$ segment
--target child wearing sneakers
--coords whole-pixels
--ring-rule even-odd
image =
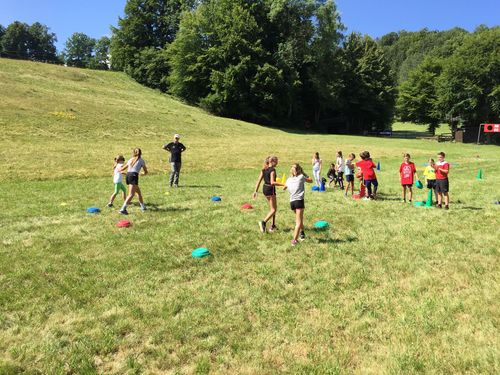
[[[449,209],[449,183],[448,179],[449,169],[449,163],[445,159],[445,152],[441,152],[436,155],[438,155],[438,162],[436,163],[434,168],[436,172],[436,189],[438,196],[438,202],[437,207],[442,209],[443,198],[444,196],[445,209]]]
[[[139,184],[139,175],[142,168],[144,176],[148,173],[145,161],[142,158],[142,152],[140,148],[134,148],[132,158],[122,167],[120,171],[123,172],[127,171],[126,176],[126,182],[129,187],[129,193],[122,207],[119,212],[124,215],[128,215],[127,207],[131,202],[136,193],[141,207],[141,211],[145,211],[146,209],[143,199],[142,193]]]
[[[399,169],[400,177],[400,181],[403,189],[402,193],[403,197],[403,200],[406,204],[406,194],[407,188],[409,191],[409,202],[412,202],[413,191],[412,189],[415,175],[418,181],[418,174],[414,163],[410,161],[410,156],[409,152],[404,154],[404,159]]]
[[[304,174],[302,167],[298,164],[293,164],[290,171],[291,175],[286,181],[284,188],[284,190],[288,189],[290,196],[290,204],[291,208],[295,213],[295,218],[296,220],[295,227],[291,244],[293,246],[297,245],[297,239],[304,240],[305,238],[303,220],[304,208],[305,210],[304,197],[305,192],[304,183],[306,182],[311,183],[313,180]]]
[[[127,189],[123,184],[123,177],[121,171],[125,159],[123,155],[118,155],[114,160],[114,164],[113,168],[114,172],[113,180],[114,184],[114,192],[111,196],[107,207],[113,207],[114,200],[120,191],[122,191],[124,201],[126,198]]]
[[[428,189],[432,189],[434,192],[436,205],[438,198],[436,188],[436,179],[435,162],[433,158],[429,159],[428,165],[425,169],[424,172],[424,176],[426,181],[426,185]]]
[[[355,194],[354,193],[354,163],[355,155],[351,152],[348,156],[347,160],[345,162],[345,167],[344,172],[346,180],[345,195],[346,198],[350,187],[351,189],[351,195]]]
[[[356,165],[361,171],[364,186],[366,187],[367,192],[366,199],[375,199],[378,187],[378,181],[374,170],[376,167],[372,160],[369,151],[364,151],[359,154],[362,160],[356,163]],[[373,190],[371,189],[373,185]]]

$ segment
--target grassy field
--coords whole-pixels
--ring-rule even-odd
[[[448,373],[493,374],[500,373],[499,324],[499,204],[499,147],[347,136],[297,134],[212,116],[140,86],[121,73],[100,72],[0,59],[0,156],[4,162],[0,182],[4,196],[0,214],[0,374],[207,374],[312,374]],[[240,205],[249,201],[262,159],[271,153],[280,156],[279,173],[287,172],[292,161],[308,165],[313,152],[319,151],[326,164],[334,160],[336,149],[357,153],[367,148],[379,163],[380,199],[373,202],[346,200],[339,191],[306,194],[306,241],[295,248],[289,247],[294,216],[288,207],[288,193],[279,191],[278,233],[261,235],[256,222],[266,214],[266,202],[260,196],[251,211],[240,211]],[[410,152],[419,169],[441,149],[451,163],[451,210],[417,208],[401,202],[398,169],[403,152]],[[132,228],[118,229],[115,225],[120,218],[115,209],[104,208],[113,187],[111,172],[113,157],[119,152],[128,155],[134,146],[141,146],[151,174],[140,180],[149,211],[142,213],[136,205],[129,209]],[[186,147],[180,189],[167,189],[167,154],[160,148],[176,132],[181,133]],[[202,245],[211,249],[212,258],[192,259],[191,250]],[[314,232],[315,220],[328,220],[332,226],[325,232]],[[85,214],[85,208],[96,205],[104,210],[98,215]],[[214,194],[222,197],[220,204],[209,201]],[[417,199],[424,199],[425,191],[416,190]],[[474,178],[481,167],[484,180]]]

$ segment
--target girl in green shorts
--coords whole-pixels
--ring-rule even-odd
[[[113,207],[113,202],[116,197],[120,191],[122,192],[124,201],[126,197],[127,190],[123,183],[123,177],[121,171],[123,164],[125,160],[123,155],[118,155],[114,160],[114,167],[113,165],[114,175],[113,179],[114,185],[114,192],[111,196],[108,204],[106,205],[109,207]]]

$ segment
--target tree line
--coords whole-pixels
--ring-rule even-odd
[[[33,61],[67,65],[76,67],[107,70],[110,66],[109,56],[110,38],[105,36],[99,39],[94,39],[83,33],[74,32],[68,39],[65,44],[65,48],[62,52],[58,54],[56,48],[57,37],[46,25],[36,22],[31,25],[18,21],[15,21],[6,27],[0,26],[0,57],[31,60]]]
[[[471,33],[459,28],[444,31],[392,32],[376,40],[358,33],[347,34],[333,0],[127,0],[124,15],[112,29],[112,37],[95,40],[81,33],[74,33],[66,43],[65,50],[55,58],[71,66],[124,71],[141,84],[170,93],[189,103],[201,106],[214,114],[281,127],[295,127],[327,132],[354,134],[379,131],[389,127],[395,118],[426,125],[432,133],[439,123],[447,122],[454,126],[499,121],[500,105],[500,27],[479,27]],[[56,54],[55,49],[45,48],[54,54],[35,54],[31,42],[15,43],[15,35],[27,35],[34,25],[23,25],[28,32],[18,32],[19,25],[0,28],[1,48],[5,51],[21,51],[12,57],[48,61]],[[45,26],[38,24],[38,39],[54,43],[55,37]]]

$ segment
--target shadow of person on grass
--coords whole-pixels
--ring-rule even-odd
[[[147,210],[154,212],[177,212],[190,211],[191,209],[192,208],[182,207],[175,207],[169,206],[167,207],[153,203],[147,202],[149,203],[146,203]]]
[[[177,188],[181,189],[184,188],[222,188],[222,186],[218,185],[181,185]]]
[[[317,239],[318,243],[323,244],[332,244],[349,243],[357,241],[357,238],[352,236],[347,236],[349,237],[338,239],[340,238],[332,238],[328,236],[328,237],[323,238],[319,238]]]

